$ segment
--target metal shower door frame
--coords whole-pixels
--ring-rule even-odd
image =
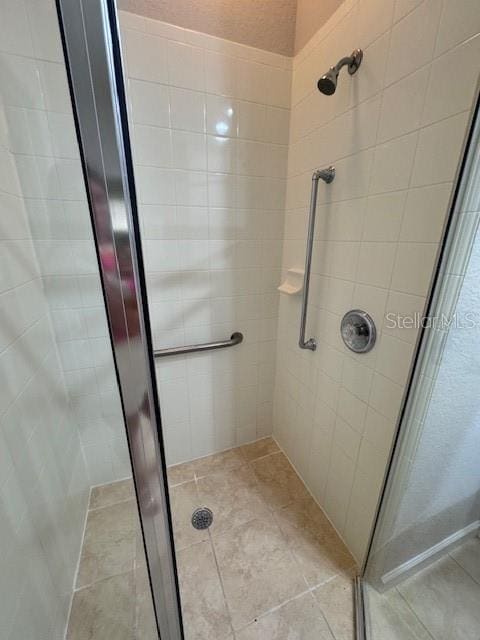
[[[163,444],[151,339],[129,135],[117,16],[114,0],[56,0],[60,28],[74,116],[88,200],[118,382],[124,417],[159,636],[163,640],[183,640],[183,631]]]

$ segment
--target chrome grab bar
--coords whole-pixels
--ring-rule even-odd
[[[231,336],[229,340],[206,343],[197,344],[171,348],[160,349],[153,352],[155,358],[199,352],[203,351],[220,349],[234,346],[241,343],[243,340],[243,334],[239,332],[234,332]]]
[[[313,337],[305,341],[305,336],[307,315],[311,265],[313,248],[315,224],[318,184],[320,179],[329,184],[335,179],[335,168],[331,166],[326,169],[320,170],[315,170],[312,176],[312,183],[310,205],[308,229],[306,254],[304,276],[303,292],[301,316],[299,346],[302,349],[316,350],[317,345],[316,341]]]

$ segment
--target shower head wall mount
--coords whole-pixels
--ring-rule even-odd
[[[344,66],[348,66],[348,73],[351,75],[355,74],[361,64],[363,57],[363,51],[360,49],[355,49],[350,56],[342,58],[335,66],[330,68],[328,72],[321,77],[318,81],[317,86],[320,92],[326,95],[331,95],[335,93],[337,86],[338,75],[340,71]]]

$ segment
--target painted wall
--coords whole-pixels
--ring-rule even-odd
[[[299,52],[338,8],[342,4],[342,0],[297,0],[295,31],[295,44],[294,48],[295,54]],[[349,51],[343,55],[349,55]],[[330,66],[336,63],[335,60]]]
[[[274,411],[274,434],[358,560],[364,555],[416,337],[416,330],[388,328],[383,318],[387,312],[407,313],[422,312],[478,74],[480,16],[476,3],[429,0],[415,2],[364,0],[345,2],[294,59],[283,268],[303,267],[311,173],[314,168],[336,164],[337,176],[332,186],[320,185],[308,326],[308,335],[316,336],[319,346],[315,353],[301,351],[297,348],[300,308],[300,300],[282,297],[280,307]],[[365,308],[377,322],[378,342],[372,353],[356,356],[345,349],[339,334],[340,318],[349,308]],[[335,96],[323,96],[315,89],[319,73],[357,46],[365,50],[364,62],[356,76],[341,75]],[[454,68],[457,80],[454,91],[445,79]]]
[[[259,4],[257,0],[244,0],[237,2],[230,0],[204,0],[200,3],[190,0],[171,0],[166,2],[157,0],[119,0],[118,5],[120,9],[189,29],[265,50],[285,55],[293,55],[295,32],[296,0],[264,0]]]
[[[158,348],[227,339],[237,329],[245,335],[244,343],[232,349],[158,361],[157,370],[168,463],[181,462],[238,445],[271,433],[276,333],[284,215],[290,93],[291,59],[281,56],[122,12],[123,37],[127,72],[136,179],[154,345]]]

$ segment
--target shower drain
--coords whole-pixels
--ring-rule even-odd
[[[192,515],[191,521],[194,528],[201,530],[209,528],[212,523],[213,519],[213,514],[211,510],[206,507],[202,507],[195,510]]]

